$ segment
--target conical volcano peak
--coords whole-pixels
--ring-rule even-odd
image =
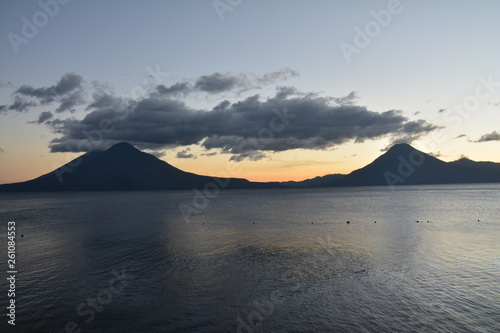
[[[128,153],[133,152],[140,152],[140,150],[139,150],[129,143],[127,142],[121,142],[112,146],[105,151],[112,152]]]
[[[403,143],[398,143],[400,144],[395,144],[387,150],[384,154],[379,157],[379,159],[386,159],[388,158],[393,159],[401,155],[401,156],[405,156],[406,159],[410,155],[412,155],[416,153],[419,154],[424,154],[424,153],[410,145],[411,144]]]
[[[26,182],[0,185],[0,191],[55,191],[66,190],[70,191],[93,190],[145,190],[202,189],[214,182],[214,178],[182,171],[150,154],[142,152],[129,143],[120,142],[103,151],[99,150],[87,153],[51,172]],[[464,159],[453,162],[445,162],[416,149],[407,143],[394,144],[390,149],[369,164],[346,175],[329,175],[301,182],[273,183],[257,183],[235,178],[220,178],[217,183],[229,184],[227,188],[268,188],[285,186],[298,187],[347,186],[380,186],[434,184],[478,183],[500,182],[500,163],[488,162],[476,162]]]
[[[405,152],[410,152],[416,150],[416,149],[409,144],[405,143],[398,143],[400,144],[395,144],[387,151],[390,152],[400,152],[398,153]]]

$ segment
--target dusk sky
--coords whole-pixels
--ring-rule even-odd
[[[495,1],[273,1],[228,0],[212,1],[57,1],[53,0],[27,1],[4,0],[0,2],[1,59],[0,76],[0,183],[25,181],[49,172],[87,151],[104,149],[118,142],[126,141],[185,171],[215,176],[231,164],[241,167],[240,177],[258,181],[300,180],[333,173],[347,173],[368,164],[394,143],[405,142],[446,161],[456,160],[464,155],[473,160],[500,162],[500,65],[499,22],[500,3]]]

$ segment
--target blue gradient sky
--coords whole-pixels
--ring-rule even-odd
[[[222,96],[190,95],[184,102],[193,107],[209,110],[224,98],[234,103],[250,95],[272,96],[277,86],[292,86],[303,92],[314,92],[320,96],[343,97],[354,91],[358,97],[354,103],[375,112],[399,110],[410,120],[422,119],[442,128],[419,136],[411,144],[445,160],[455,160],[463,154],[474,160],[490,160],[500,162],[500,139],[493,133],[500,133],[500,83],[495,85],[476,107],[460,115],[457,108],[482,87],[481,77],[492,82],[500,82],[500,44],[498,40],[500,3],[493,1],[400,1],[397,14],[392,14],[389,23],[371,38],[369,43],[347,61],[341,49],[341,42],[355,46],[356,26],[362,30],[375,19],[371,13],[387,9],[391,1],[244,1],[219,16],[212,1],[90,1],[73,0],[58,6],[60,10],[25,44],[19,44],[17,54],[9,41],[9,32],[22,36],[23,16],[32,22],[35,14],[43,10],[37,1],[0,1],[1,71],[0,105],[8,106],[14,102],[13,94],[20,86],[47,87],[53,85],[66,73],[75,73],[83,77],[87,88],[96,80],[112,87],[116,96],[135,99],[134,88],[154,89],[155,82],[149,77],[147,67],[169,73],[161,78],[165,86],[215,73],[241,74],[258,77],[287,67],[300,74],[250,92],[228,91]],[[51,111],[56,119],[83,119],[88,112],[83,103],[72,112],[54,113],[58,105],[33,106],[24,112],[12,110],[0,111],[0,183],[27,180],[48,172],[80,154],[76,153],[50,153],[50,140],[61,136],[43,124],[34,124],[41,112]],[[331,173],[346,173],[367,164],[392,142],[388,136],[357,143],[352,140],[323,149],[294,149],[278,152],[267,152],[266,158],[255,161],[243,159],[241,176],[253,180],[298,180]],[[165,146],[155,152],[164,154],[162,159],[184,170],[205,174],[215,174],[227,165],[230,155],[214,150],[212,156],[201,156],[206,151],[198,145],[190,145],[190,150],[197,158],[177,158],[177,153],[189,146]],[[488,141],[474,143],[487,134]]]

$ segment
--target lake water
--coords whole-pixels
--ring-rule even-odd
[[[199,214],[186,221],[178,208],[180,204],[193,206],[193,191],[128,192],[0,193],[2,275],[0,280],[2,316],[0,331],[5,332],[176,332],[499,332],[500,326],[500,184],[455,185],[357,188],[268,190],[226,190],[203,200],[195,199]],[[7,324],[7,259],[7,221],[15,221],[17,230],[16,328]]]

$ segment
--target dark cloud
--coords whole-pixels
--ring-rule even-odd
[[[171,96],[183,96],[195,92],[204,92],[210,94],[218,94],[230,91],[237,91],[241,92],[252,89],[259,89],[263,86],[286,80],[291,77],[299,76],[298,72],[289,68],[282,68],[282,69],[259,76],[240,74],[224,74],[217,72],[210,75],[205,75],[189,81],[178,82],[168,87],[162,84],[157,86],[156,90],[160,95]]]
[[[288,78],[298,76],[299,73],[289,68],[283,68],[277,71],[268,73],[261,76],[238,74],[224,74],[217,72],[210,75],[201,76],[189,82],[178,82],[168,87],[162,84],[157,86],[156,89],[159,94],[167,96],[173,96],[186,95],[195,92],[204,92],[210,94],[218,94],[230,91],[237,91],[242,92],[251,89],[258,89],[265,85],[272,84],[279,81],[287,80]]]
[[[335,99],[338,104],[348,105],[352,105],[359,97],[357,93],[358,92],[352,91],[351,93],[344,97],[339,98]]]
[[[237,90],[238,91],[245,91],[251,89],[259,89],[263,86],[286,80],[291,77],[295,77],[299,75],[298,72],[289,68],[282,68],[282,69],[259,76],[250,76],[243,74],[232,75],[228,74],[214,73],[210,75],[201,76],[194,81],[194,90],[205,92],[210,94],[214,94]],[[183,93],[189,88],[184,86],[177,88],[182,88]]]
[[[455,139],[462,138],[462,137],[466,137],[466,135],[464,134],[459,134],[459,135],[455,137]]]
[[[106,134],[97,144],[107,146],[122,141],[127,141],[143,149],[157,149],[169,146],[183,146],[199,144],[206,149],[217,149],[224,153],[232,154],[235,161],[244,159],[257,160],[265,157],[267,152],[275,152],[296,149],[324,149],[351,141],[359,142],[385,137],[396,139],[414,140],[438,127],[422,120],[410,121],[400,111],[392,110],[380,113],[368,110],[366,107],[351,105],[348,101],[353,98],[335,98],[319,97],[313,94],[301,94],[296,91],[288,93],[280,91],[273,97],[262,100],[258,94],[234,103],[224,101],[210,111],[192,109],[181,101],[171,99],[162,95],[152,95],[141,100],[126,100],[109,96],[108,102],[102,104],[81,120],[72,119],[57,121],[50,121],[48,125],[61,136],[50,143],[51,151],[82,151],[82,141],[88,140],[84,133],[99,130],[100,123],[105,121],[113,124],[113,130]],[[177,154],[180,158],[190,155],[189,150]],[[112,108],[108,105],[121,106]]]
[[[68,73],[64,75],[63,75],[59,82],[55,86],[54,90],[57,95],[63,95],[69,92],[73,91],[81,86],[84,80],[83,80],[82,76],[79,75],[74,73]]]
[[[428,123],[424,120],[423,119],[419,119],[419,120],[407,122],[403,125],[403,128],[402,133],[407,134],[420,135],[418,134],[429,132],[436,129],[441,128],[434,125],[432,125]]]
[[[8,105],[8,110],[16,111],[19,112],[23,112],[28,111],[30,107],[36,106],[36,103],[29,101],[23,100],[23,99],[16,96],[14,99],[14,103],[9,106]]]
[[[284,86],[280,86],[275,90],[277,90],[276,97],[279,98],[287,98],[288,96],[297,95],[299,94],[298,90],[294,87]]]
[[[92,82],[92,90],[86,91],[85,82],[81,75],[74,73],[66,73],[54,85],[46,87],[34,87],[30,85],[23,85],[14,92],[14,102],[10,105],[0,106],[0,112],[6,112],[10,110],[21,112],[27,111],[32,107],[41,105],[45,106],[56,102],[58,106],[53,110],[55,113],[74,112],[76,107],[86,102],[86,93],[92,92],[92,101],[86,105],[86,110],[100,110],[104,108],[112,108],[119,109],[123,108],[123,100],[119,100],[121,104],[116,104],[117,100],[111,87],[107,84],[96,81]],[[260,88],[259,84],[269,84],[279,80],[285,80],[290,77],[297,76],[297,72],[288,68],[284,68],[277,71],[265,74],[260,77],[237,74],[238,75],[216,73],[199,77],[193,80],[175,83],[168,87],[164,85],[156,85],[156,94],[165,98],[185,96],[194,92],[204,92],[208,94],[217,94],[231,91],[236,92],[242,92],[247,90]],[[228,103],[222,102],[218,108],[226,107]],[[6,83],[0,83],[4,86],[10,86],[10,82]],[[151,97],[155,96],[154,92]]]
[[[189,148],[187,148],[181,151],[177,152],[176,158],[185,159],[190,159],[188,158],[196,159],[196,156],[189,152],[192,150]]]
[[[5,152],[4,149],[0,148],[0,153],[4,153]]]
[[[116,100],[114,94],[114,90],[112,86],[106,83],[101,82],[97,81],[93,81],[92,84],[93,91],[92,96],[92,101],[88,104],[86,108],[87,110],[104,108],[109,107],[120,107],[117,105],[113,105]]]
[[[52,131],[55,134],[62,134],[62,130],[60,129],[58,129],[58,127],[63,125],[66,122],[60,119],[54,119],[52,120],[47,120],[45,123]],[[82,150],[77,150],[77,152],[80,152],[84,150]],[[66,121],[68,121],[67,119]]]
[[[116,102],[121,102],[121,100],[116,100],[118,99],[114,96],[104,92],[97,92],[93,94],[93,101],[88,105],[86,109],[88,110],[93,109],[112,108],[116,106]]]
[[[264,74],[264,75],[257,79],[258,84],[269,84],[282,80],[286,80],[291,77],[295,77],[300,76],[298,72],[289,68],[283,68],[277,71]]]
[[[267,155],[258,151],[249,151],[251,152],[246,152],[236,155],[231,156],[230,161],[240,162],[244,160],[247,159],[251,161],[257,161],[267,157]]]
[[[177,95],[181,94],[185,95],[189,93],[191,89],[190,85],[186,82],[180,82],[167,87],[164,85],[158,85],[156,89],[159,94],[170,96],[171,95]]]
[[[413,115],[415,115],[415,116],[420,114],[421,112],[420,111],[416,111],[416,113],[415,111]]]
[[[63,75],[59,81],[55,85],[48,87],[35,88],[30,85],[23,85],[13,93],[22,96],[32,97],[39,100],[43,104],[47,104],[54,101],[57,97],[62,96],[77,89],[81,87],[83,83],[83,79],[80,75],[73,73],[68,73]]]
[[[258,88],[258,84],[265,84],[299,75],[295,71],[287,68],[261,76],[235,75],[215,73],[189,81],[178,82],[168,86],[158,85],[144,97],[132,98],[115,96],[112,86],[94,81],[91,87],[84,86],[83,77],[73,73],[66,74],[53,86],[40,88],[24,85],[14,93],[14,104],[0,107],[0,111],[7,109],[21,111],[47,103],[58,103],[54,110],[43,112],[35,123],[46,124],[57,137],[48,144],[52,152],[83,152],[92,149],[104,149],[118,142],[127,141],[139,148],[152,151],[197,145],[205,149],[208,156],[215,152],[231,155],[230,160],[258,160],[267,157],[269,153],[298,149],[330,149],[348,142],[359,142],[387,137],[393,143],[414,141],[426,134],[440,128],[423,120],[410,120],[397,110],[376,112],[354,104],[358,97],[355,91],[343,97],[323,97],[313,92],[303,92],[294,87],[277,87],[275,95],[271,97],[251,96],[232,102],[223,99],[211,109],[194,109],[178,97],[197,92],[205,92],[213,95],[231,91],[237,95],[244,90]],[[73,110],[78,105],[84,105],[89,112],[83,119],[55,119],[54,114]],[[177,158],[195,158],[194,154],[187,148],[177,153]],[[84,97],[86,93],[93,97],[87,102]]]
[[[237,75],[228,75],[219,73],[215,73],[210,75],[200,77],[195,81],[194,86],[195,89],[200,91],[213,94],[220,93],[237,89],[244,89],[249,88],[251,84],[247,77],[243,74]]]
[[[75,111],[74,107],[78,105],[80,105],[84,103],[84,98],[81,92],[77,91],[76,91],[65,96],[60,99],[60,106],[56,109],[55,113],[60,113],[65,111],[69,111],[73,112]]]
[[[45,122],[53,117],[53,114],[51,112],[47,111],[40,113],[38,120],[36,122],[37,124],[41,124]]]
[[[223,100],[225,101],[220,102],[218,105],[213,108],[213,111],[221,111],[225,109],[232,104],[227,100]]]
[[[40,105],[46,105],[55,102],[61,103],[55,111],[57,112],[72,111],[74,106],[84,103],[83,79],[80,75],[73,73],[67,73],[54,85],[47,87],[35,88],[30,85],[23,85],[16,90],[13,94],[15,97],[15,102],[9,106],[9,110],[22,111],[27,111],[29,107]]]
[[[387,136],[391,139],[389,144],[384,148],[380,151],[386,151],[390,149],[393,145],[405,143],[410,144],[419,139],[423,135],[432,131],[442,128],[438,126],[433,125],[421,119],[414,121],[408,121],[402,124],[402,129],[391,133]],[[356,140],[356,142],[361,142],[363,141]]]
[[[446,111],[446,109],[442,108],[438,110],[438,113],[442,113]]]
[[[39,100],[44,104],[49,104],[47,103],[53,102],[56,96],[54,86],[47,88],[35,88],[30,85],[23,85],[13,93],[21,96],[32,97]]]
[[[498,133],[495,131],[494,131],[491,133],[485,134],[480,137],[479,140],[473,142],[483,142],[496,141],[500,141],[500,133]]]

